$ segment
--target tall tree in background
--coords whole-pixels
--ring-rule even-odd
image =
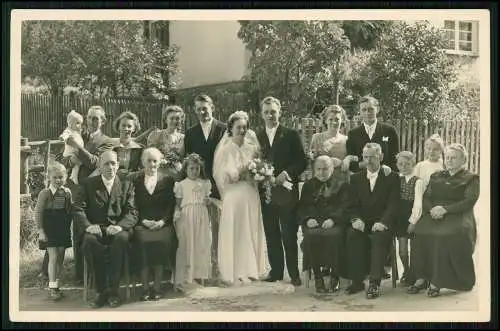
[[[22,75],[36,77],[46,83],[53,95],[61,95],[65,86],[75,86],[82,92],[97,98],[125,96],[142,96],[164,98],[171,86],[162,77],[172,75],[177,69],[176,64],[177,49],[162,45],[154,40],[150,42],[143,36],[143,21],[28,21],[23,23],[22,54]]]
[[[281,99],[290,114],[296,115],[308,113],[314,106],[317,91],[322,88],[328,87],[339,73],[339,63],[343,54],[349,50],[350,44],[338,22],[328,21],[240,21],[240,28],[238,36],[252,53],[250,61],[250,73],[246,78],[250,90],[254,95],[255,99],[259,100],[267,94],[272,94]]]
[[[52,95],[57,96],[62,95],[63,89],[70,81],[75,72],[74,68],[75,64],[72,52],[73,47],[71,40],[67,38],[72,25],[71,21],[25,21],[22,23],[21,54],[22,69],[21,73],[23,77],[29,76],[36,77],[46,85]]]
[[[383,35],[377,47],[365,69],[365,76],[371,80],[372,92],[380,101],[384,117],[391,118],[424,119],[435,120],[439,114],[439,109],[448,92],[450,86],[456,79],[456,71],[452,59],[445,54],[445,41],[441,31],[425,21],[420,21],[415,23],[399,22],[390,28],[388,32]]]
[[[371,52],[376,48],[382,37],[395,23],[395,21],[369,20],[341,21],[344,33],[350,42],[350,52],[344,58],[342,62],[342,79],[336,83],[336,103],[345,105],[347,104],[354,106],[359,98],[367,93],[370,88],[368,82],[360,77],[360,71],[362,71],[370,59]]]

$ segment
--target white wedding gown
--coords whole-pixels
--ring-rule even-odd
[[[264,232],[259,193],[256,184],[248,181],[240,181],[234,182],[230,179],[237,178],[237,167],[246,166],[255,156],[259,149],[258,143],[254,133],[250,132],[242,145],[239,146],[226,136],[220,142],[214,156],[214,178],[221,193],[222,205],[218,241],[218,263],[221,277],[223,281],[234,283],[241,279],[246,280],[250,278],[259,279],[266,271],[267,261],[265,236]]]

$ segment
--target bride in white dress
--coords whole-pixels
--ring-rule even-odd
[[[248,129],[248,113],[239,110],[229,116],[227,131],[217,147],[214,157],[213,176],[221,194],[222,205],[218,241],[218,263],[220,271],[221,280],[232,285],[238,281],[245,283],[258,279],[266,273],[267,255],[265,251],[266,244],[261,209],[261,204],[257,184],[248,179],[244,173],[249,162],[259,155],[260,150],[258,141],[254,132]]]

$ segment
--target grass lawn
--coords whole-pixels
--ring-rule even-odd
[[[39,250],[35,244],[28,244],[25,248],[21,250],[20,271],[20,288],[43,287],[48,286],[48,279],[41,276],[41,269],[44,255],[44,251]],[[62,286],[67,287],[73,287],[76,285],[74,281],[74,273],[73,250],[70,248],[66,250],[65,260],[60,280]]]

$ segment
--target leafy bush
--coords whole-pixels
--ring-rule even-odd
[[[367,70],[370,72],[365,75],[372,78],[372,92],[380,101],[384,117],[399,118],[437,120],[439,106],[446,95],[450,84],[456,80],[456,73],[452,59],[445,52],[445,42],[440,29],[433,27],[429,22],[419,21],[413,24],[405,22],[400,22],[389,29],[388,33],[382,36],[379,46],[372,55]]]
[[[37,245],[38,233],[37,225],[35,223],[33,210],[34,206],[34,202],[30,196],[23,196],[21,200],[20,238],[20,246],[21,250],[30,250],[35,249]]]

